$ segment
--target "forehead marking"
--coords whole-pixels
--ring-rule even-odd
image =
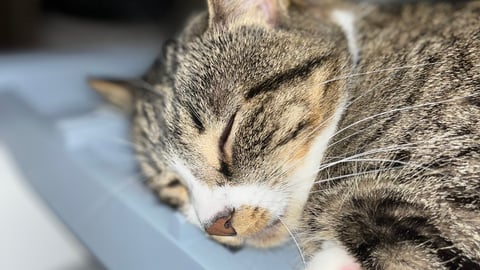
[[[262,93],[276,90],[283,84],[291,81],[298,78],[304,78],[310,75],[315,69],[323,64],[329,56],[322,56],[313,58],[306,61],[295,67],[278,74],[276,74],[250,89],[245,96],[247,100],[252,98]]]

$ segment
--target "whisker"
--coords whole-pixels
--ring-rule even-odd
[[[426,140],[395,145],[383,148],[372,149],[363,153],[369,153],[367,154],[375,153],[379,153],[377,152],[371,152],[377,150],[380,152],[387,152],[383,150],[395,150],[414,149],[423,145],[427,145],[427,143],[431,145],[427,147],[432,148],[431,144],[438,142],[441,142],[446,140],[447,139],[449,140],[461,138],[463,136],[449,136],[447,137],[436,137]],[[325,162],[328,162],[333,160],[337,158],[344,158],[346,157],[332,156],[328,156]],[[347,152],[343,153],[343,154],[348,155],[356,152],[358,150],[354,150]],[[339,143],[339,141],[335,141],[335,142],[329,145],[329,147],[333,146],[334,144]]]
[[[433,63],[427,63],[415,65],[404,66],[388,68],[377,70],[361,73],[354,73],[346,76],[342,76],[327,80],[321,83],[321,85],[329,83],[334,81],[351,78],[357,76],[365,75],[375,73],[391,71],[413,68],[430,65],[438,63],[437,61]],[[319,129],[323,128],[325,124],[332,119],[335,115],[331,115],[331,116],[327,118],[320,124],[309,132],[306,136],[303,137],[299,143],[300,144],[304,141],[311,139],[311,136],[316,133]],[[382,80],[361,95],[349,102],[345,105],[345,109],[352,105],[355,102],[366,96],[366,94],[372,91],[385,80]],[[294,147],[287,156],[286,160],[282,161],[278,166],[280,168],[285,164],[291,162],[291,154],[295,152],[299,147]],[[344,130],[339,130],[328,139],[329,140],[334,137],[338,134]],[[391,111],[389,112],[385,112],[379,115],[372,116],[372,118],[385,114],[391,113],[395,111]],[[362,131],[359,131],[354,134],[349,135],[346,139],[357,134]],[[366,120],[361,120],[361,122],[368,120],[369,119],[364,119]],[[332,146],[330,145],[326,148],[328,149]],[[333,144],[339,143],[338,141]],[[345,139],[341,139],[342,142]],[[351,127],[349,126],[344,129]],[[353,123],[356,125],[357,123]]]
[[[436,105],[450,102],[463,99],[469,97],[474,96],[476,95],[469,95],[467,96],[454,98],[435,102],[432,102],[415,105],[398,108],[387,111],[382,112],[374,115],[369,116],[353,123],[339,130],[330,137],[332,138],[344,131],[354,126],[366,121],[373,119],[377,117],[396,112],[409,110],[423,107]]]
[[[284,227],[290,235],[295,244],[300,255],[303,263],[304,267],[306,267],[306,262],[302,251],[298,242],[296,238],[292,232],[279,216],[277,216],[277,217],[280,222]]]
[[[343,161],[368,155],[378,153],[387,152],[395,150],[406,149],[412,143],[408,143],[410,144],[397,145],[389,147],[373,149],[368,151],[363,152],[344,158],[340,160],[328,163],[325,164],[319,167],[319,171],[323,170],[327,168],[342,162]]]
[[[376,148],[366,151],[355,154],[350,156],[336,157],[329,158],[328,160],[325,160],[325,164],[323,164],[320,168],[329,164],[333,160],[336,158],[340,158],[342,159],[336,161],[338,161],[348,159],[354,157],[358,157],[370,155],[380,153],[385,153],[392,152],[396,150],[399,150],[414,149],[419,146],[417,144],[422,143],[420,142],[416,143],[408,143],[396,145],[391,146],[382,148]],[[356,153],[356,149],[352,151],[343,153],[346,155]]]
[[[439,64],[443,63],[444,62],[436,61],[438,62],[426,63],[419,64],[413,65],[408,65],[396,67],[392,67],[381,69],[365,72],[349,74],[350,75],[341,75],[330,80],[325,81],[324,83],[328,83],[334,81],[356,77],[360,76],[373,74],[385,72],[406,69],[411,69],[430,65]]]
[[[415,168],[419,168],[425,171],[430,171],[438,173],[440,172],[438,171],[425,166],[410,162],[406,162],[398,160],[386,159],[349,159],[351,160],[346,160],[342,161],[342,163],[351,162],[387,162],[399,164],[406,166],[414,167]],[[439,174],[446,176],[442,173]],[[398,175],[399,178],[402,175]],[[391,170],[391,168],[388,169]]]
[[[128,178],[117,185],[110,191],[104,196],[93,202],[89,209],[83,218],[84,222],[83,226],[87,226],[102,207],[106,206],[110,200],[121,192],[126,188],[140,180],[140,181],[144,181],[140,173],[138,173]]]
[[[338,176],[320,180],[314,182],[315,184],[326,183],[324,182],[329,182],[345,178],[353,177],[367,174],[385,171],[391,170],[391,168],[382,168],[384,169],[379,169],[354,173]]]
[[[387,78],[381,79],[378,83],[371,87],[367,90],[365,91],[360,95],[351,101],[346,104],[346,108],[350,107],[352,104],[358,101],[362,98],[364,97],[369,93],[376,89],[377,89],[377,87],[381,85],[386,81],[389,79]]]

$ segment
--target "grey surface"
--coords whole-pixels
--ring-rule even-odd
[[[235,253],[207,239],[201,231],[189,224],[177,213],[161,205],[142,184],[135,169],[131,151],[125,141],[127,130],[125,119],[115,111],[102,109],[78,116],[58,119],[40,115],[26,102],[13,93],[7,92],[0,94],[0,137],[9,147],[26,178],[54,211],[90,250],[110,269],[288,269],[292,269],[299,265],[296,250],[290,247],[266,251],[261,251],[247,248]]]

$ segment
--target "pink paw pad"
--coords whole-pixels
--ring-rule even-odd
[[[349,264],[344,266],[339,270],[361,270],[361,269],[360,265],[356,263],[351,263],[353,264]]]

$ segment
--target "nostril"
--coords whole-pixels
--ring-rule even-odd
[[[234,236],[237,234],[235,230],[232,225],[232,221],[233,213],[230,213],[229,215],[217,217],[211,225],[205,227],[206,232],[211,235],[220,236]]]
[[[225,222],[224,227],[226,229],[230,229],[231,227],[231,218],[229,219]]]

